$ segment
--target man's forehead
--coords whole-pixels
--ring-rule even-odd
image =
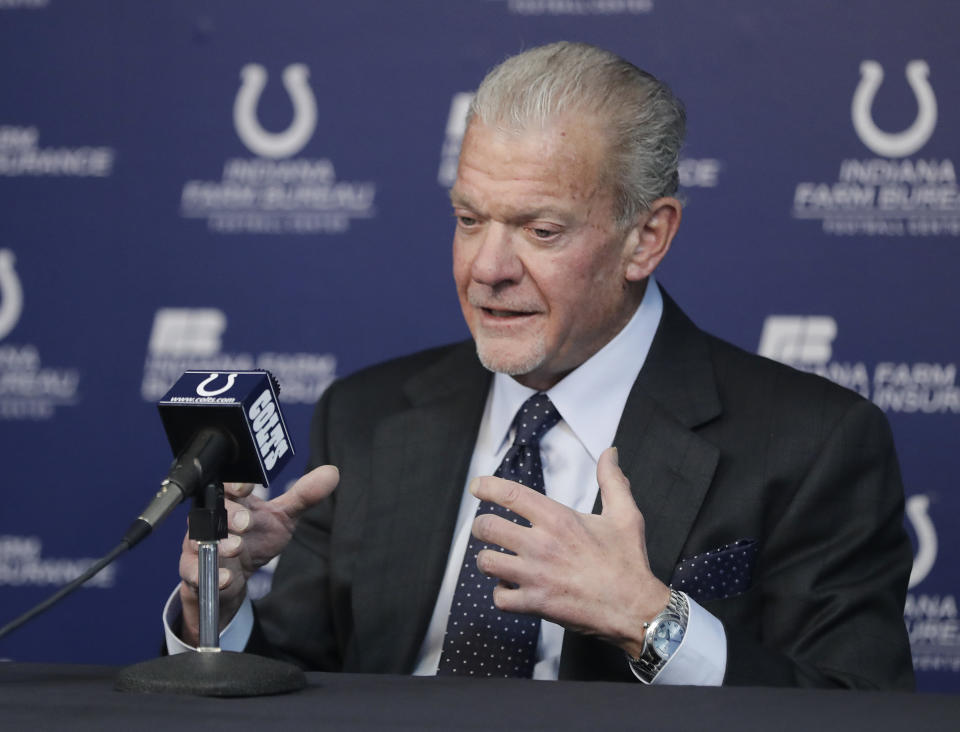
[[[596,115],[588,112],[581,113],[565,113],[544,121],[522,125],[512,121],[487,123],[477,118],[472,119],[465,130],[464,143],[476,137],[508,147],[522,145],[527,148],[539,148],[545,153],[549,151],[555,154],[562,151],[576,154],[580,153],[580,148],[591,150],[603,145],[606,135],[604,126]]]
[[[572,201],[591,199],[606,186],[602,176],[604,150],[595,136],[591,137],[583,124],[556,125],[546,129],[525,130],[520,133],[472,123],[461,152],[457,177],[449,193],[452,204],[480,212],[493,203],[505,213],[528,216],[543,213],[562,213]]]

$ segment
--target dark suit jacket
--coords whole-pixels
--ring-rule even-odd
[[[881,412],[868,401],[827,381],[749,354],[702,332],[665,296],[664,313],[646,362],[630,394],[614,441],[644,520],[653,573],[667,583],[679,560],[744,538],[758,541],[750,589],[738,596],[701,603],[724,623],[728,641],[727,684],[912,688],[913,675],[902,613],[912,551],[902,525],[903,492],[889,428]],[[362,371],[331,386],[317,406],[312,429],[311,464],[333,463],[341,469],[341,483],[332,498],[305,514],[277,569],[271,594],[256,605],[257,625],[247,650],[287,657],[310,669],[409,674],[413,667],[436,600],[491,375],[478,363],[472,341],[417,354]],[[574,633],[565,634],[560,678],[634,680],[619,649]]]

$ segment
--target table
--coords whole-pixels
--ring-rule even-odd
[[[0,663],[0,730],[120,731],[179,730],[279,732],[286,729],[333,730],[564,730],[669,730],[766,731],[957,732],[960,728],[960,696],[848,691],[757,688],[646,687],[628,683],[556,682],[493,679],[487,680],[320,673],[308,673],[308,688],[296,694],[248,699],[226,699],[116,692],[112,689],[117,667]]]

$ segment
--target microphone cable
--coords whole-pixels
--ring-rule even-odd
[[[112,562],[121,554],[131,548],[133,544],[126,536],[123,541],[103,557],[95,562],[79,576],[61,588],[48,598],[14,620],[0,628],[0,639],[47,610],[62,599],[84,584]]]

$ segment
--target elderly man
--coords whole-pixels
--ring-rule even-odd
[[[683,107],[664,84],[611,53],[583,44],[556,43],[509,58],[486,77],[473,101],[451,198],[455,215],[454,278],[472,341],[424,352],[362,371],[331,386],[317,406],[312,435],[312,470],[285,495],[265,504],[249,494],[250,486],[231,486],[230,537],[222,542],[223,646],[284,657],[314,670],[626,680],[660,683],[759,684],[910,688],[913,680],[902,610],[911,556],[902,524],[902,488],[889,430],[878,409],[851,392],[737,349],[696,329],[652,277],[680,227],[677,163],[684,130]],[[182,602],[181,638],[196,641],[196,554],[185,540],[179,592],[172,597],[169,617]],[[245,578],[283,549],[272,592],[254,608],[245,597]],[[184,645],[167,632],[172,651]]]

